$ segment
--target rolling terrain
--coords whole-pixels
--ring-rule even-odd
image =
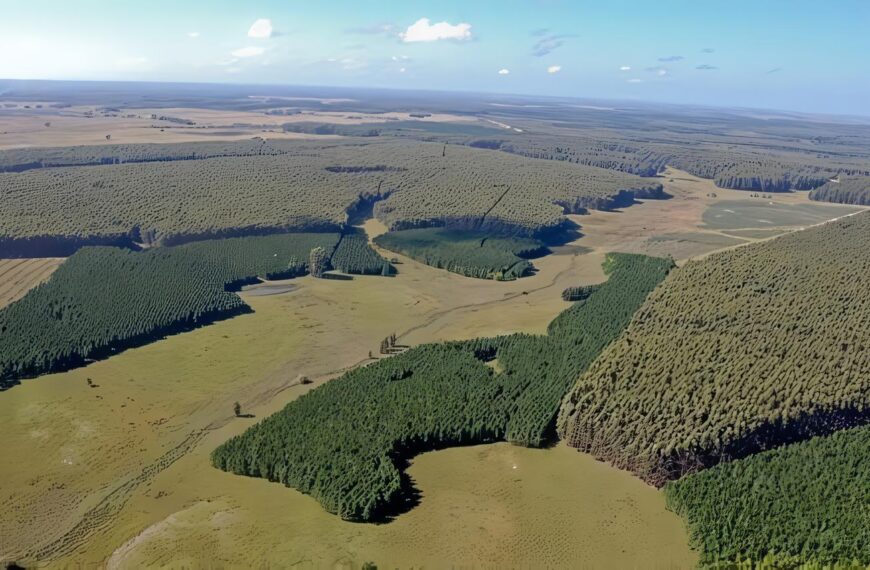
[[[0,256],[68,255],[83,245],[173,245],[203,239],[295,231],[339,231],[374,202],[375,215],[392,229],[434,226],[532,236],[558,234],[564,227],[563,212],[582,213],[589,208],[608,208],[631,202],[634,197],[661,197],[661,182],[597,168],[564,164],[556,166],[531,159],[519,159],[493,151],[443,145],[430,143],[361,142],[336,144],[284,143],[273,152],[276,142],[262,141],[259,148],[246,143],[226,157],[210,146],[200,152],[193,144],[183,151],[202,158],[86,166],[52,167],[0,174],[5,204],[0,220]]]
[[[786,465],[800,463],[805,452],[807,463],[820,462],[846,440],[839,438],[753,456],[761,452],[868,423],[867,380],[870,369],[867,328],[870,312],[862,283],[868,272],[866,250],[870,229],[870,214],[862,212],[771,240],[717,253],[676,270],[648,299],[627,328],[578,381],[560,410],[559,431],[569,445],[629,471],[656,485],[689,475],[688,480],[671,487],[674,502],[696,525],[695,541],[702,544],[710,561],[733,561],[743,555],[757,561],[769,554],[808,563],[827,563],[866,559],[868,553],[857,547],[864,537],[860,521],[866,514],[866,474],[849,467],[860,455],[864,432],[854,431],[856,452],[848,451],[819,469],[831,471],[831,478],[855,479],[850,486],[839,486],[843,496],[812,506],[779,511],[783,488],[793,488],[794,497],[811,492],[817,483],[812,471],[788,472]],[[716,515],[737,524],[741,532],[721,521],[725,534],[701,532],[700,509],[689,489],[700,489],[719,476],[745,477],[732,490],[722,478],[716,488],[729,495],[742,485],[760,486],[765,468],[771,476],[792,477],[765,492],[777,494],[777,500],[755,503],[747,497]],[[830,522],[831,543],[820,547],[817,525],[819,509]],[[725,463],[708,476],[702,469]],[[722,499],[701,499],[708,508]],[[757,504],[764,505],[762,514],[753,514]],[[749,534],[770,538],[750,541]],[[751,516],[757,522],[743,527]]]
[[[6,460],[0,466],[0,561],[30,567],[240,567],[254,564],[308,567],[578,567],[867,566],[866,536],[868,347],[866,178],[870,175],[870,127],[860,121],[632,103],[579,105],[576,101],[465,94],[450,98],[383,92],[286,93],[277,87],[202,86],[198,95],[113,83],[98,94],[0,81],[0,379],[0,422]]]

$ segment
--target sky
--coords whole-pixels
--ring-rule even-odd
[[[219,0],[0,0],[0,78],[165,81],[407,88],[637,100],[843,114],[870,115],[870,0],[654,0],[440,0],[436,1],[288,0],[233,1]]]

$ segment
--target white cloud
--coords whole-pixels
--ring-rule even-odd
[[[555,74],[561,71],[562,67],[559,65],[552,65],[548,67],[547,68],[547,73],[551,74]]]
[[[641,79],[637,78],[627,79],[628,84],[629,83],[641,83],[644,81]]]
[[[626,65],[619,67],[620,71],[630,71],[631,69],[631,67]]]
[[[504,68],[503,68],[498,71],[499,76],[500,75],[507,75],[511,72],[508,69]]]
[[[406,68],[405,67],[401,67],[399,70],[399,73],[404,73],[406,72]]]
[[[664,69],[660,69],[656,72],[658,76],[664,76],[668,74],[668,70]]]
[[[261,55],[265,52],[265,48],[261,47],[253,46],[247,46],[249,47],[240,48],[233,51],[231,53],[234,57],[238,58],[242,58],[253,57]]]
[[[191,31],[193,32],[188,32],[187,35],[190,38],[195,38],[193,39],[200,37],[200,32],[196,31]]]
[[[404,42],[428,42],[440,40],[466,40],[471,39],[471,24],[467,23],[461,23],[453,25],[445,21],[432,24],[428,18],[421,18],[413,24],[409,26],[405,32],[399,34]]]
[[[267,39],[273,36],[273,29],[271,20],[262,18],[255,21],[248,30],[248,37],[260,39]]]

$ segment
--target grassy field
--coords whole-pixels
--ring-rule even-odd
[[[685,531],[677,517],[663,508],[661,493],[620,472],[561,446],[548,450],[532,450],[504,444],[449,449],[417,457],[409,472],[423,492],[422,504],[409,513],[386,525],[363,525],[345,522],[324,512],[314,500],[260,480],[236,477],[208,469],[197,469],[178,483],[163,476],[154,482],[154,490],[179,488],[199,498],[187,504],[169,495],[162,500],[179,508],[115,550],[108,562],[108,568],[145,567],[170,563],[172,567],[238,566],[257,561],[258,565],[309,568],[358,568],[368,560],[383,568],[438,567],[596,567],[692,568],[697,557],[685,548]]]
[[[30,289],[47,280],[64,259],[60,258],[35,258],[33,259],[0,259],[0,308],[5,306],[23,297]]]
[[[777,228],[812,225],[839,216],[858,211],[860,208],[813,203],[794,204],[784,203],[767,199],[756,198],[751,201],[723,200],[712,206],[704,213],[704,222],[706,227],[717,230],[727,230],[761,228]]]
[[[598,212],[573,218],[583,225],[579,248],[570,245],[534,262],[539,273],[510,283],[476,280],[428,267],[400,255],[396,278],[358,277],[349,282],[297,278],[293,292],[266,296],[242,295],[255,312],[139,348],[78,370],[31,380],[0,395],[0,429],[4,434],[3,461],[0,465],[0,508],[9,515],[0,520],[0,559],[31,560],[38,551],[50,566],[101,564],[112,557],[122,567],[143,563],[190,567],[207,551],[221,564],[252,562],[267,552],[283,561],[301,561],[301,567],[344,565],[360,560],[408,562],[408,541],[414,538],[430,567],[443,560],[472,561],[499,556],[493,564],[531,566],[542,549],[553,552],[552,567],[565,557],[597,556],[618,566],[648,566],[646,559],[629,558],[647,550],[651,542],[669,546],[659,567],[689,567],[693,562],[683,529],[663,509],[661,496],[632,478],[620,483],[625,474],[561,448],[539,451],[504,446],[456,449],[420,456],[410,471],[423,493],[423,504],[389,525],[373,527],[341,523],[310,498],[269,482],[232,476],[210,467],[207,454],[215,447],[286,404],[309,388],[296,384],[300,375],[312,377],[315,386],[377,351],[380,340],[394,331],[405,344],[525,332],[544,333],[547,323],[568,306],[559,296],[565,287],[604,281],[601,264],[606,251],[636,251],[645,241],[660,235],[700,231],[704,209],[717,200],[705,196],[712,181],[664,182],[673,200],[650,200],[618,212]],[[258,418],[232,419],[233,401]],[[541,473],[513,484],[514,474],[538,468]],[[469,503],[484,482],[493,492]],[[519,461],[517,471],[500,469],[508,457]],[[487,536],[496,546],[476,538],[479,527],[489,528]],[[806,200],[805,194],[777,195],[775,200]],[[365,224],[370,236],[384,229],[374,220]],[[520,503],[517,493],[534,498]],[[510,503],[522,509],[505,512]]]
[[[4,450],[12,460],[0,466],[0,505],[15,516],[0,522],[0,533],[5,539],[0,557],[28,561],[27,551],[60,566],[69,563],[100,563],[113,555],[119,566],[193,563],[209,553],[215,563],[238,565],[270,551],[276,560],[309,560],[309,567],[375,560],[411,564],[406,540],[431,543],[420,555],[423,561],[460,563],[493,555],[471,531],[483,525],[512,548],[498,548],[502,561],[532,562],[542,546],[552,551],[553,563],[575,556],[593,536],[584,525],[566,535],[564,521],[576,517],[575,509],[606,490],[601,507],[588,510],[592,527],[605,514],[613,527],[594,541],[599,557],[637,557],[651,543],[661,544],[662,568],[674,560],[691,561],[685,534],[678,520],[664,511],[662,496],[642,484],[564,449],[528,453],[509,446],[495,447],[494,456],[515,458],[535,470],[529,481],[518,486],[512,470],[506,479],[502,460],[483,461],[474,447],[448,452],[445,465],[436,453],[420,458],[411,472],[425,496],[421,507],[387,526],[363,526],[340,522],[308,497],[278,486],[225,474],[209,466],[208,451],[257,419],[232,419],[231,404],[238,399],[244,410],[262,418],[309,388],[296,384],[300,373],[324,382],[337,368],[354,364],[392,330],[403,331],[419,322],[470,324],[468,335],[503,331],[502,319],[478,319],[466,307],[452,320],[449,311],[461,301],[446,294],[462,283],[470,283],[467,301],[516,306],[528,328],[545,328],[548,306],[566,307],[559,297],[560,285],[540,291],[556,301],[540,310],[516,289],[517,297],[504,297],[507,291],[488,282],[476,281],[410,263],[403,264],[404,275],[386,281],[362,277],[350,283],[299,278],[300,288],[288,294],[245,298],[256,312],[125,353],[81,370],[41,378],[9,390],[0,401],[0,422],[9,443]],[[462,511],[470,494],[479,495],[479,503],[453,531],[433,544],[430,539],[444,522]],[[626,547],[643,527],[649,538],[633,549]],[[549,510],[564,502],[563,493],[573,496],[557,517]],[[416,329],[417,338],[440,333],[443,328]],[[491,493],[480,494],[476,485],[493,480]],[[551,476],[558,471],[567,479],[556,484]],[[575,484],[590,469],[590,483]],[[624,477],[623,486],[613,486],[612,478]],[[422,293],[419,282],[435,284]],[[34,527],[42,540],[34,544]],[[580,274],[569,270],[573,283]],[[351,286],[354,295],[342,295]]]

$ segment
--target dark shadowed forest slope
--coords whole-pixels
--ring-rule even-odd
[[[542,242],[531,238],[511,237],[495,237],[480,231],[451,230],[442,228],[427,228],[389,232],[374,239],[376,244],[388,250],[403,254],[428,265],[471,277],[501,280],[512,280],[529,274],[534,270],[528,259],[546,254],[548,250]]]
[[[870,206],[870,177],[864,176],[858,176],[854,177],[841,177],[836,180],[832,180],[827,182],[822,186],[815,189],[810,192],[810,198],[814,200],[850,204]]]

